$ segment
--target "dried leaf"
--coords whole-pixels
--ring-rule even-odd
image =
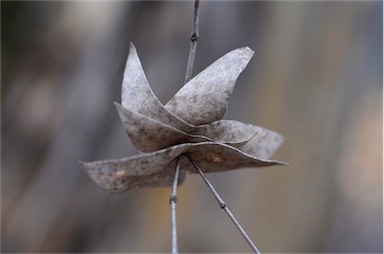
[[[226,120],[216,122],[211,125],[194,126],[174,115],[163,106],[151,89],[145,75],[134,45],[130,43],[130,50],[124,74],[122,89],[122,106],[127,109],[133,112],[138,113],[163,123],[181,131],[193,135],[205,136],[209,140],[227,143],[240,143],[248,140],[256,133],[249,129],[249,125],[234,121],[227,122]],[[232,56],[240,54],[244,51],[249,55],[251,50],[248,48],[242,48],[231,52],[210,66],[216,67],[218,63],[223,62],[228,65]],[[246,64],[239,58],[235,60],[242,62],[244,66],[238,72],[240,73]],[[228,82],[227,86],[231,86],[227,90],[233,88],[234,80],[233,84]]]
[[[190,135],[160,122],[138,113],[135,113],[123,107],[119,104],[115,103],[116,108],[123,123],[123,125],[127,132],[134,146],[139,150],[143,152],[152,152],[163,148],[182,143],[191,143],[209,141],[213,141],[205,137],[194,135]]]
[[[118,165],[125,162],[100,163],[98,162],[84,163],[80,163],[83,169],[89,176],[95,182],[102,188],[107,190],[112,193],[119,193],[135,187],[158,187],[171,186],[173,182],[174,171],[175,165],[175,159],[170,164],[170,166],[165,168],[166,170],[147,175],[126,175],[122,174],[122,171],[115,171],[113,168],[114,163],[117,169]],[[184,180],[187,174],[187,171],[180,171],[179,174],[178,184],[180,185]],[[168,169],[174,169],[171,171]]]
[[[134,186],[130,179],[137,179],[137,186],[148,181],[162,183],[160,180],[154,181],[151,179],[161,173],[172,176],[174,171],[174,164],[170,164],[174,159],[183,154],[189,154],[199,165],[205,173],[225,171],[247,167],[262,167],[276,165],[285,165],[281,162],[272,160],[262,160],[251,156],[231,146],[214,142],[202,142],[198,143],[189,143],[177,145],[163,149],[150,153],[146,153],[121,159],[97,161],[96,162],[82,163],[83,168],[88,175],[101,187],[113,192],[119,192]],[[195,172],[193,166],[184,159],[180,159],[180,171],[186,171]]]
[[[122,91],[122,105],[115,103],[117,110],[130,139],[137,149],[145,153],[121,159],[98,161],[81,164],[86,173],[100,186],[112,192],[121,192],[134,187],[147,187],[168,186],[172,184],[175,165],[175,159],[179,157],[180,166],[181,170],[179,184],[183,181],[188,171],[196,172],[191,164],[183,154],[188,154],[202,169],[205,173],[225,171],[246,167],[261,167],[275,165],[283,165],[284,163],[268,159],[283,142],[283,137],[279,134],[260,127],[231,120],[221,120],[226,110],[236,79],[251,59],[253,51],[247,47],[233,50],[215,62],[186,84],[165,107],[161,104],[152,91],[146,78],[135,48],[131,43],[123,80]]]
[[[223,143],[232,144],[242,143],[248,141],[259,131],[259,127],[253,125],[240,122],[233,120],[220,120],[210,124],[202,125],[198,126],[200,127],[196,133],[207,137],[212,140]]]
[[[150,118],[140,114],[132,112],[119,104],[115,103],[116,108],[123,124],[133,144],[139,150],[143,152],[150,152],[170,146],[182,143],[191,143],[209,141],[213,141],[230,144],[242,144],[254,137],[257,132],[261,131],[259,127],[235,121],[221,120],[206,126],[204,128],[206,136],[188,134]]]
[[[198,125],[210,123],[220,119],[224,116],[237,78],[246,66],[255,52],[246,46],[232,51],[228,53],[216,61],[192,79],[180,89],[172,99],[165,106],[167,110],[187,122],[193,125]]]
[[[259,129],[255,132],[257,132],[249,141],[241,143],[232,144],[233,146],[250,155],[257,158],[264,159],[269,159],[274,153],[281,145],[284,141],[284,137],[277,133],[258,126],[254,126],[255,129]]]
[[[174,172],[176,160],[173,160],[169,166],[168,165],[167,169],[172,169],[171,171],[167,171],[165,170],[158,173],[152,174],[145,177],[137,186],[138,187],[168,187],[172,185],[174,176]],[[183,170],[179,172],[178,185],[182,184],[188,172]]]
[[[154,94],[150,87],[147,79],[142,68],[142,66],[137,54],[136,50],[132,42],[130,45],[130,49],[124,73],[122,88],[122,94],[121,98],[123,107],[132,111],[146,116],[185,132],[190,132],[193,126],[180,119],[166,110],[165,108]]]

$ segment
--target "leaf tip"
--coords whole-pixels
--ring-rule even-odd
[[[129,42],[129,44],[130,48],[129,46],[130,50],[135,50],[135,47],[133,43],[131,42]]]
[[[113,102],[113,103],[116,108],[117,109],[118,109],[122,107],[124,107],[119,103],[117,102]]]
[[[253,54],[256,52],[247,46],[246,46],[242,48],[244,49],[244,51],[248,52],[248,53],[253,55]]]

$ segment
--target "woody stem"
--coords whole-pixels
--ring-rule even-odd
[[[188,154],[184,154],[195,168],[203,179],[214,196],[218,202],[221,209],[223,209],[227,214],[240,232],[251,248],[256,254],[260,254],[260,252],[239,223],[234,216],[224,201],[220,196],[208,179],[199,167]]]
[[[194,64],[197,46],[197,42],[199,38],[198,26],[199,16],[199,0],[195,0],[194,7],[194,13],[192,31],[190,38],[190,48],[188,60],[186,73],[185,82],[186,83],[190,80],[192,76],[192,72]]]
[[[169,201],[171,205],[171,214],[172,220],[171,218],[172,238],[172,254],[176,254],[178,253],[177,240],[176,221],[176,205],[177,199],[176,192],[178,183],[179,173],[179,157],[177,157],[176,160],[175,173],[172,188],[170,199]]]
[[[190,80],[192,76],[192,72],[194,64],[197,46],[197,42],[199,37],[198,31],[199,9],[199,0],[195,0],[194,5],[194,14],[193,19],[192,32],[190,38],[191,42],[190,43],[190,47],[188,60],[186,73],[185,82],[186,84]],[[178,181],[180,168],[179,170],[179,156],[176,160],[175,173],[170,197],[171,211],[172,244],[172,254],[178,254],[177,242],[177,238],[176,215],[176,192]]]

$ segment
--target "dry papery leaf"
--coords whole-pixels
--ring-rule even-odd
[[[201,168],[205,173],[224,171],[247,167],[261,167],[282,164],[283,162],[267,160],[283,142],[283,137],[278,133],[253,125],[231,120],[220,120],[225,114],[236,80],[250,60],[254,52],[247,47],[236,49],[228,53],[216,61],[184,85],[166,105],[162,105],[151,89],[133,44],[131,43],[122,85],[122,105],[115,103],[116,108],[126,131],[133,144],[139,151],[144,152],[138,155],[120,159],[82,163],[83,169],[98,185],[112,192],[121,192],[134,187],[147,187],[168,186],[172,184],[176,158],[180,156],[180,173],[179,184],[183,181],[188,171],[195,173],[193,167],[183,154],[188,154]]]
[[[175,167],[174,162],[177,157],[183,154],[187,154],[202,168],[203,172],[208,173],[232,170],[237,168],[254,167],[261,167],[282,164],[281,162],[270,160],[263,160],[250,156],[236,148],[229,145],[212,142],[201,142],[199,143],[189,143],[176,145],[150,153],[145,153],[121,159],[98,161],[86,163],[82,163],[83,168],[92,179],[103,188],[113,192],[120,192],[136,186],[164,186],[171,185]],[[181,158],[180,163],[181,172],[196,172],[188,160]],[[160,178],[167,174],[169,178]]]

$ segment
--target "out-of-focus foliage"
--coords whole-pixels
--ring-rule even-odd
[[[1,248],[3,252],[170,252],[170,188],[136,189],[117,195],[110,194],[97,187],[79,168],[77,161],[125,157],[136,153],[122,128],[112,102],[119,101],[121,80],[130,41],[134,42],[140,53],[144,69],[155,93],[164,104],[183,84],[188,53],[193,7],[193,2],[7,2],[1,1],[2,42],[2,83]],[[319,2],[235,2],[203,1],[200,5],[200,36],[194,73],[198,73],[220,56],[233,49],[247,45],[257,53],[239,78],[226,117],[263,126],[285,135],[286,142],[274,157],[289,162],[291,166],[251,169],[208,175],[247,232],[263,252],[382,252],[382,1]],[[198,175],[190,175],[178,191],[178,233],[180,252],[248,252],[248,246],[219,207]]]

